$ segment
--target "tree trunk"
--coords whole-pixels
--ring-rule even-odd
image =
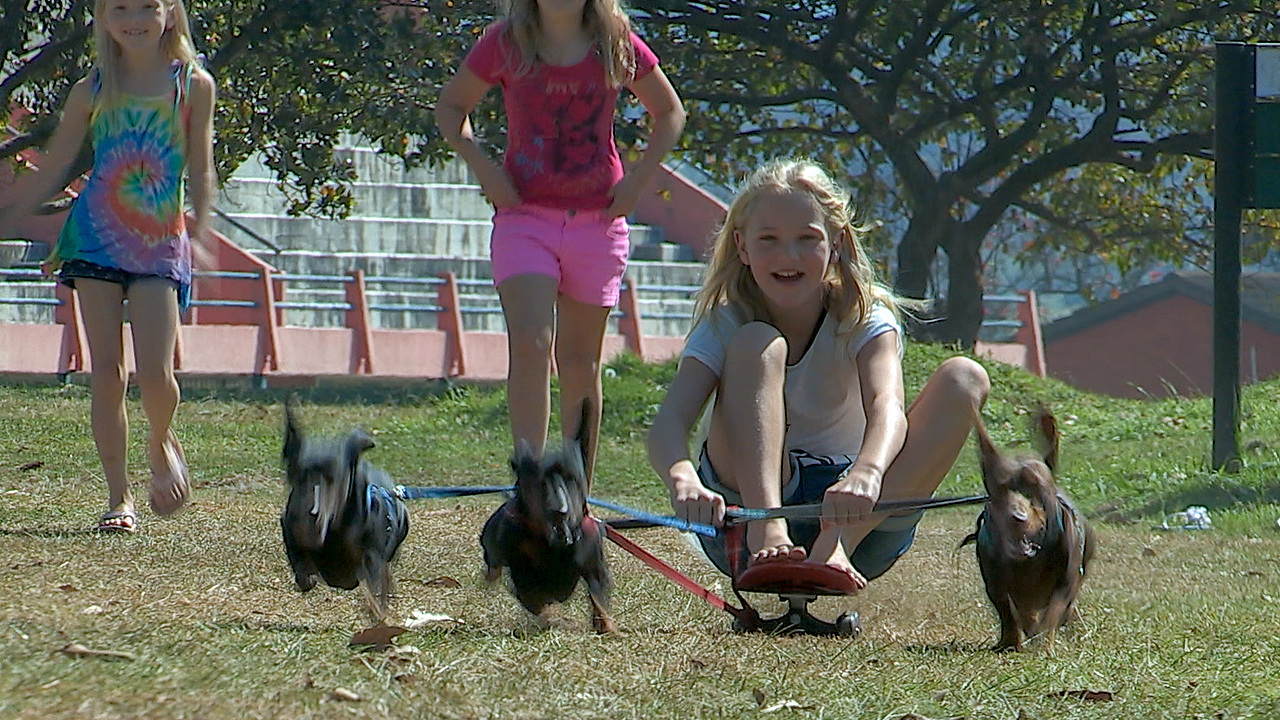
[[[928,216],[919,213],[914,216],[898,247],[898,265],[894,291],[905,297],[928,299],[930,290],[930,268],[940,246],[947,252],[948,285],[945,298],[937,294],[932,312],[923,313],[919,321],[908,323],[907,333],[916,340],[952,344],[971,349],[976,341],[984,317],[982,268],[979,253],[985,233],[978,232],[977,228],[953,221],[945,214]]]
[[[979,331],[984,319],[983,288],[983,269],[981,263],[980,250],[985,233],[975,238],[973,230],[960,225],[955,228],[958,232],[947,246],[948,270],[948,316],[944,323],[944,341],[958,343],[966,349],[972,349],[977,340]]]

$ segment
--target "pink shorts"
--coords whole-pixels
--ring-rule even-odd
[[[491,239],[491,257],[495,286],[513,276],[530,273],[549,276],[557,280],[560,293],[581,303],[610,308],[617,303],[630,249],[629,228],[625,217],[608,218],[603,210],[566,211],[525,204],[516,207],[496,210]]]

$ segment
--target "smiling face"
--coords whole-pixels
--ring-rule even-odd
[[[102,12],[95,14],[95,22],[102,22],[108,34],[124,52],[158,49],[163,34],[168,27],[171,17],[168,5],[160,0],[107,0]]]
[[[832,260],[832,238],[820,206],[806,193],[795,191],[765,192],[756,199],[744,225],[734,234],[739,260],[749,268],[771,311],[775,316],[801,311],[813,311],[824,303],[826,275]]]

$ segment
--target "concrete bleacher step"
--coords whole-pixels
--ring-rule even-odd
[[[357,180],[350,187],[354,203],[353,211],[358,217],[427,218],[441,220],[470,220],[489,217],[493,210],[480,192],[479,186],[442,183],[377,183]],[[221,210],[233,215],[258,215],[279,213],[282,196],[276,181],[270,178],[244,177],[237,175],[226,182],[215,202]]]

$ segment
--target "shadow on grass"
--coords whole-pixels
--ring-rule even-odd
[[[1192,506],[1202,506],[1212,511],[1262,503],[1280,503],[1280,485],[1270,485],[1260,488],[1237,484],[1229,485],[1217,482],[1195,486],[1181,487],[1167,493],[1156,495],[1140,506],[1127,508],[1117,503],[1106,503],[1095,508],[1092,514],[1106,522],[1121,524],[1131,524],[1145,519],[1162,518],[1171,513],[1180,511]]]
[[[10,528],[0,527],[0,536],[15,536],[49,538],[65,538],[81,536],[115,535],[127,537],[133,536],[129,533],[118,532],[106,533],[99,531],[94,527],[72,529],[64,528],[47,528],[43,527],[33,528]]]

